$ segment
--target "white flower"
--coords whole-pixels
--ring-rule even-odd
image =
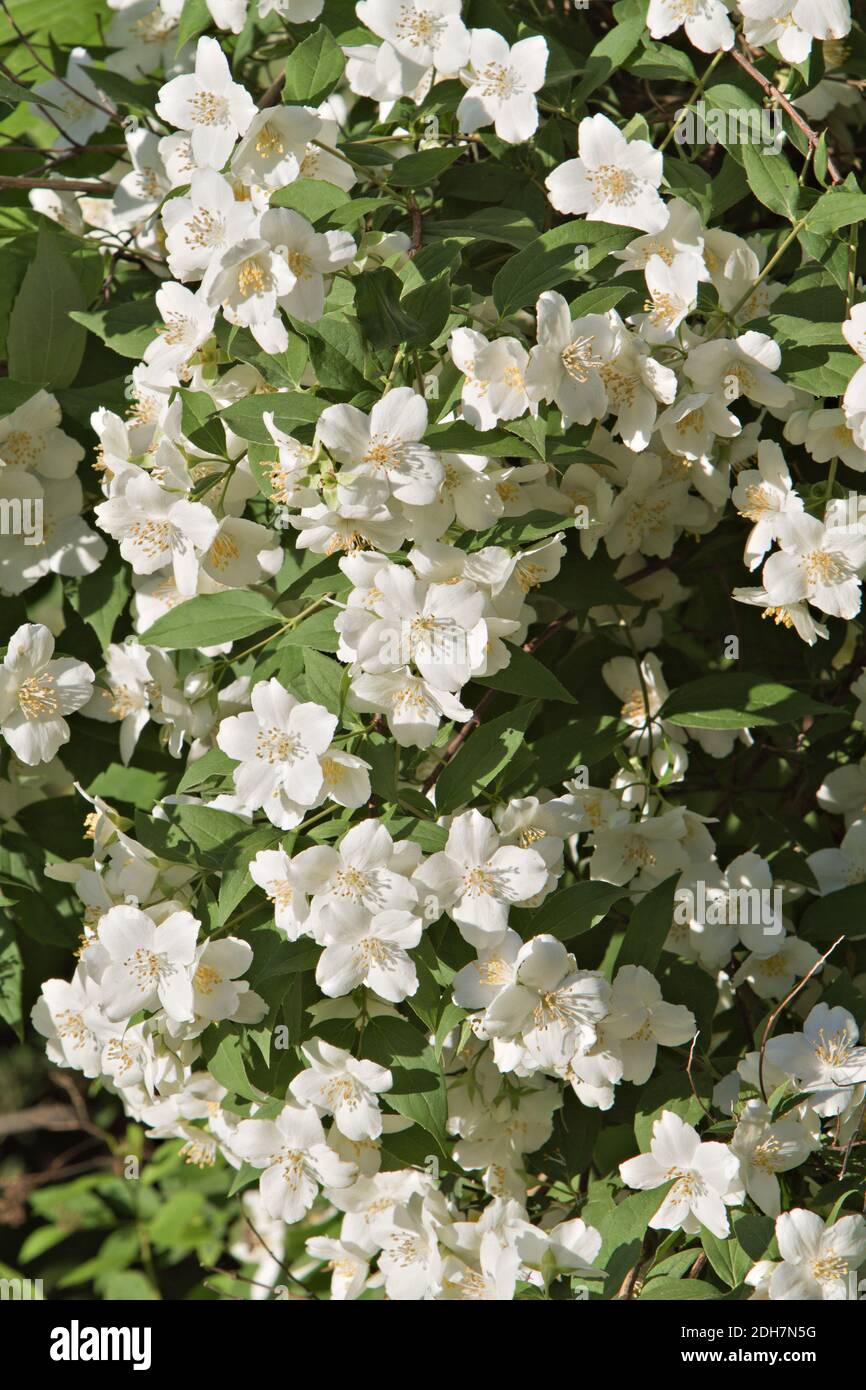
[[[472,29],[469,61],[464,78],[469,89],[456,110],[461,131],[468,134],[492,123],[499,138],[508,143],[520,143],[531,138],[538,126],[538,111],[534,94],[544,85],[548,54],[547,43],[543,37],[537,36],[521,40],[512,46],[498,33],[490,29]]]
[[[259,218],[250,201],[237,201],[231,183],[215,170],[204,169],[193,172],[188,194],[169,199],[162,209],[162,219],[166,234],[166,250],[170,272],[181,282],[200,279],[216,259],[234,244],[255,236]]]
[[[363,627],[351,629],[348,611],[335,621],[347,651],[353,653],[357,669],[375,674],[400,670],[411,663],[434,690],[457,690],[484,667],[489,634],[484,616],[485,596],[469,579],[450,583],[425,583],[406,566],[386,565],[375,574],[376,595],[374,608]]]
[[[174,282],[169,282],[160,286],[155,295],[156,304],[165,324],[156,337],[146,348],[143,361],[156,373],[176,372],[184,369],[194,354],[207,342],[213,330],[215,314],[203,295]]]
[[[562,413],[565,427],[574,422],[584,425],[595,419],[602,419],[607,412],[607,394],[598,369],[616,355],[617,338],[614,326],[606,316],[594,313],[572,321],[565,298],[555,291],[545,291],[536,303],[538,345],[532,348],[526,375],[527,389],[533,398],[555,402]]]
[[[607,392],[609,411],[617,418],[613,428],[629,449],[638,452],[648,449],[656,419],[658,403],[671,404],[677,393],[677,377],[673,370],[651,356],[648,345],[628,330],[615,310],[611,310],[607,316],[617,334],[615,355],[600,367],[599,371]]]
[[[795,630],[802,640],[813,646],[819,637],[825,640],[829,637],[829,629],[824,625],[816,621],[804,602],[787,605],[773,604],[765,588],[733,588],[732,597],[738,601],[762,608],[762,617],[772,617],[775,623]]]
[[[393,1080],[391,1071],[368,1060],[354,1058],[349,1052],[313,1037],[300,1048],[309,1065],[308,1069],[299,1073],[290,1084],[290,1092],[301,1105],[313,1105],[320,1113],[333,1115],[336,1128],[351,1141],[377,1140],[382,1132],[382,1118],[377,1095],[392,1088]]]
[[[597,1026],[609,1011],[610,987],[598,971],[576,970],[574,958],[554,936],[542,934],[526,942],[516,957],[514,980],[499,990],[484,1014],[482,1025],[484,1035],[494,1038],[497,1065],[501,1071],[509,1071],[519,1064],[550,1071],[561,1071],[575,1055],[584,1053],[596,1042]]]
[[[822,1116],[836,1116],[846,1110],[855,1096],[855,1088],[866,1081],[866,1047],[858,1046],[859,1031],[855,1018],[841,1006],[831,1007],[822,1002],[812,1009],[800,1032],[771,1037],[766,1046],[766,1058],[772,1065],[795,1081],[799,1090],[811,1095],[813,1108]]]
[[[689,42],[705,54],[730,49],[734,43],[735,35],[726,6],[721,0],[650,0],[647,16],[647,23],[651,37],[655,39],[665,38],[683,25]]]
[[[357,250],[354,240],[347,232],[339,231],[316,232],[308,221],[295,211],[284,208],[272,208],[264,214],[261,224],[261,234],[285,260],[290,276],[289,289],[279,289],[279,304],[286,312],[305,322],[317,322],[324,314],[325,278],[352,262]]]
[[[173,912],[157,924],[151,916],[135,907],[123,905],[111,909],[99,921],[99,941],[110,961],[101,980],[107,1018],[114,1020],[128,1019],[141,1009],[152,1011],[163,1008],[171,1024],[193,1021],[193,978],[199,922],[187,911]]]
[[[277,354],[286,350],[289,335],[278,311],[278,300],[293,290],[294,278],[284,259],[264,237],[251,237],[228,246],[217,259],[213,261],[201,284],[200,294],[214,313],[218,307],[230,323],[248,328],[264,352]]]
[[[176,694],[177,674],[168,656],[156,648],[131,643],[117,644],[111,643],[105,648],[106,664],[105,680],[109,689],[97,687],[84,711],[87,717],[105,721],[120,720],[120,752],[124,766],[129,764],[137,742],[148,722],[152,719],[159,723],[166,721],[162,706],[163,694]]]
[[[662,179],[663,155],[644,140],[629,141],[609,118],[599,113],[581,120],[579,128],[579,157],[565,162],[552,172],[545,181],[551,203],[558,211],[572,215],[585,215],[588,220],[597,220],[637,228],[649,233],[660,232],[667,224],[668,214],[657,190]]]
[[[255,104],[246,89],[233,82],[226,57],[217,39],[202,36],[197,43],[194,73],[180,75],[161,87],[155,113],[169,125],[190,133],[192,152],[197,166],[221,169],[231,153],[238,136],[244,134],[256,114]]]
[[[0,733],[19,760],[29,766],[50,761],[71,736],[65,716],[80,709],[90,700],[95,674],[87,664],[67,658],[53,660],[54,639],[48,628],[40,624],[24,624],[12,635],[0,672]]]
[[[689,1234],[698,1234],[701,1224],[722,1240],[731,1234],[725,1206],[741,1204],[744,1194],[738,1157],[725,1145],[717,1142],[702,1143],[695,1129],[669,1110],[654,1122],[650,1152],[620,1163],[619,1170],[623,1181],[630,1187],[646,1190],[657,1188],[673,1180],[673,1185],[648,1223],[652,1229],[682,1229]]]
[[[233,771],[236,793],[245,806],[263,808],[270,821],[283,829],[290,829],[300,823],[304,810],[319,804],[326,794],[321,759],[329,748],[338,720],[321,705],[310,702],[301,703],[283,687],[275,677],[254,686],[251,697],[252,710],[222,720],[217,735],[218,747],[241,764]]]
[[[369,509],[388,504],[391,494],[399,501],[422,507],[435,501],[444,476],[443,465],[433,452],[420,442],[427,427],[428,409],[425,399],[406,386],[390,390],[374,407],[369,416],[352,405],[332,405],[325,408],[317,423],[317,436],[342,467],[337,480],[337,496],[341,507]]]
[[[0,459],[9,469],[18,469],[36,474],[40,479],[70,479],[74,474],[78,463],[85,456],[82,447],[61,429],[61,409],[56,397],[41,389],[0,421]]]
[[[379,675],[363,673],[352,678],[348,699],[349,706],[354,710],[381,712],[386,715],[389,728],[399,746],[428,748],[434,740],[443,718],[464,722],[471,717],[472,711],[462,705],[453,693],[434,686],[405,668]]]
[[[417,894],[409,880],[391,869],[395,843],[386,827],[373,818],[352,827],[343,838],[338,849],[322,845],[303,851],[292,860],[293,875],[305,893],[312,898],[311,928],[314,934],[317,918],[322,907],[329,903],[348,900],[362,905],[373,915],[389,909],[409,910],[415,906]]]
[[[858,819],[850,825],[839,846],[818,850],[808,856],[807,863],[818,883],[822,895],[834,892],[844,887],[866,882],[866,820]],[[862,714],[858,712],[857,716],[862,723]]]
[[[457,924],[464,938],[478,947],[494,945],[503,938],[507,929],[509,906],[532,897],[544,887],[547,877],[547,867],[537,851],[511,846],[500,846],[500,839],[492,822],[475,809],[455,818],[451,825],[445,850],[430,856],[415,873],[415,881],[420,887],[421,897],[429,893]]]
[[[821,40],[844,38],[851,30],[851,15],[848,0],[829,0],[828,4],[815,5],[814,0],[784,0],[775,5],[768,0],[739,0],[739,7],[746,21],[745,36],[749,44],[762,47],[769,43],[777,42],[782,59],[788,63],[800,63],[808,59],[813,38]]]
[[[503,337],[490,342],[480,333],[467,328],[456,328],[449,339],[449,350],[455,365],[466,376],[462,393],[462,412],[465,419],[478,430],[493,429],[498,421],[520,418],[528,409],[533,415],[537,413],[537,402],[531,401],[527,392],[526,374],[530,356],[516,338]]]
[[[73,145],[86,146],[92,135],[104,130],[111,118],[111,109],[104,96],[96,87],[85,69],[91,62],[90,54],[83,48],[78,46],[71,49],[64,78],[53,78],[32,88],[34,99],[44,98],[46,102],[43,119],[56,122],[59,128],[54,144],[63,149]]]
[[[609,1017],[602,1023],[605,1041],[616,1040],[615,1049],[623,1064],[622,1079],[642,1085],[648,1081],[655,1067],[658,1045],[675,1046],[690,1041],[696,1032],[695,1016],[684,1006],[663,1001],[661,988],[654,976],[642,966],[626,965],[619,969],[613,981]]]
[[[788,1117],[771,1124],[769,1109],[758,1099],[747,1102],[740,1116],[730,1147],[740,1162],[741,1174],[747,1194],[766,1215],[776,1217],[780,1211],[780,1191],[777,1173],[787,1171],[801,1164],[812,1150],[813,1145],[807,1132],[795,1117]]]
[[[237,979],[248,970],[253,960],[253,951],[248,942],[229,936],[206,941],[197,953],[193,978],[193,1010],[197,1021],[211,1022],[226,1019],[240,1019],[248,1023],[259,1022],[267,1011],[264,1001],[251,991],[247,982]]]
[[[233,1143],[238,1156],[264,1171],[260,1180],[260,1193],[268,1214],[289,1224],[299,1221],[314,1202],[320,1184],[338,1189],[350,1185],[357,1170],[352,1165],[342,1162],[326,1142],[322,1124],[313,1108],[287,1104],[274,1120],[247,1119],[238,1124]]]
[[[604,1273],[594,1263],[603,1243],[601,1233],[578,1218],[559,1223],[546,1231],[527,1223],[521,1226],[516,1242],[516,1249],[523,1263],[533,1269],[548,1271],[552,1268],[580,1278],[600,1278]]]
[[[263,889],[274,906],[275,923],[278,930],[284,934],[289,941],[297,940],[299,936],[306,933],[309,910],[307,899],[300,885],[293,862],[282,848],[259,851],[249,865],[249,872],[254,882]]]
[[[866,532],[858,527],[828,526],[805,512],[787,518],[784,534],[779,537],[780,549],[766,560],[762,574],[763,583],[772,605],[790,605],[805,599],[827,615],[852,619],[861,608],[861,585],[858,571],[866,564]]]
[[[808,453],[817,462],[823,463],[838,457],[848,468],[858,472],[866,472],[866,450],[855,441],[852,429],[847,422],[842,409],[823,409],[812,412],[808,417],[802,440]],[[785,428],[785,436],[795,442],[801,442],[788,433],[789,421]]]
[[[393,1213],[392,1226],[384,1241],[378,1263],[385,1280],[385,1287],[388,1298],[397,1301],[419,1301],[431,1297],[438,1287],[442,1269],[442,1258],[439,1251],[438,1227],[434,1213],[419,1193],[414,1193],[406,1205],[398,1206]]]
[[[623,263],[616,273],[620,275],[631,269],[644,269],[652,256],[660,256],[666,264],[671,265],[678,254],[689,254],[696,260],[699,280],[708,280],[709,274],[704,264],[704,231],[699,212],[690,204],[679,198],[672,198],[664,205],[667,219],[663,228],[658,233],[634,237],[623,250],[614,250],[611,254]]]
[[[860,1213],[841,1216],[828,1228],[818,1214],[799,1208],[780,1214],[776,1221],[776,1236],[781,1257],[769,1280],[769,1299],[776,1300],[840,1301],[852,1297],[850,1286],[854,1275],[866,1255],[866,1221]]]
[[[772,409],[785,406],[793,399],[793,390],[774,375],[781,362],[781,350],[778,344],[765,334],[751,330],[733,339],[719,339],[699,344],[689,353],[684,365],[685,372],[701,391],[722,393],[729,403],[741,396]]]
[[[316,111],[307,106],[275,106],[257,112],[232,156],[231,170],[247,184],[272,189],[285,187],[299,177],[309,144],[321,134],[322,120]]]
[[[370,1260],[376,1249],[371,1245],[368,1249],[346,1239],[336,1239],[325,1237],[311,1237],[306,1240],[306,1251],[312,1258],[326,1261],[331,1272],[330,1301],[348,1301],[356,1299],[365,1289],[370,1274]]]
[[[105,1020],[102,1008],[102,993],[100,985],[79,965],[70,981],[51,979],[45,980],[31,1014],[33,1025],[46,1040],[46,1054],[55,1065],[73,1067],[89,1078],[98,1077],[102,1070],[103,1037]]]
[[[316,983],[329,998],[338,998],[349,993],[364,984],[388,1002],[397,1003],[414,994],[418,987],[416,967],[406,952],[419,944],[423,929],[422,919],[409,911],[390,909],[371,915],[360,903],[345,900],[331,902],[323,907],[316,931],[317,938],[325,947],[317,963]]]
[[[118,493],[96,507],[95,516],[101,528],[120,541],[120,553],[138,574],[151,574],[171,564],[178,592],[187,597],[196,592],[201,554],[209,548],[219,528],[219,521],[203,503],[189,502],[185,496],[165,490],[147,473],[138,471],[123,476]]]
[[[758,446],[757,457],[758,469],[745,469],[738,473],[736,484],[732,492],[732,501],[740,515],[754,523],[746,544],[744,559],[750,570],[755,570],[772,543],[785,537],[792,519],[803,513],[803,502],[793,486],[784,456],[779,446],[772,441],[762,440]]]
[[[425,69],[435,67],[440,73],[455,74],[469,62],[469,34],[460,18],[460,0],[407,0],[397,6],[390,0],[359,0],[355,12],[363,24],[412,64]]]
[[[642,337],[650,344],[667,343],[673,339],[679,326],[696,305],[699,274],[699,264],[691,253],[680,253],[669,263],[659,255],[649,256],[645,268],[645,278],[650,297],[644,313],[636,315],[628,321],[637,323]]]

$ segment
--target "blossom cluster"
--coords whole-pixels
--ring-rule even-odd
[[[25,396],[0,418],[0,590],[15,606],[0,674],[0,811],[24,862],[31,833],[71,957],[70,918],[84,920],[69,978],[47,978],[29,1014],[53,1064],[76,1072],[187,1165],[221,1170],[244,1221],[229,1252],[265,1293],[279,1283],[287,1225],[301,1232],[292,1278],[327,1279],[333,1299],[510,1300],[584,1288],[610,1299],[613,1214],[646,1191],[634,1288],[651,1288],[661,1229],[679,1258],[727,1242],[738,1298],[845,1299],[866,1257],[866,1220],[826,1196],[829,1174],[861,1173],[866,1087],[861,929],[833,956],[834,897],[866,882],[866,662],[860,625],[866,520],[836,474],[866,472],[866,306],[857,273],[855,181],[828,192],[827,145],[811,139],[799,182],[785,146],[722,164],[730,203],[641,116],[621,120],[593,87],[578,116],[556,105],[574,53],[535,23],[472,28],[456,0],[358,0],[355,28],[331,35],[328,0],[209,0],[198,30],[170,0],[112,0],[100,64],[82,47],[30,95],[51,134],[56,173],[27,195],[41,238],[73,239],[107,271],[96,299],[71,315],[129,368],[118,390],[11,376]],[[793,68],[851,31],[848,4],[649,0],[644,47],[662,63],[665,37],[725,62],[737,36]],[[798,369],[789,263],[812,299],[829,296],[842,312],[811,340],[833,360]],[[39,839],[33,809],[86,801],[88,855]],[[738,675],[739,635],[753,608],[773,620],[765,680]],[[727,231],[719,217],[749,193],[792,231]],[[63,170],[115,127],[123,139],[91,188]],[[846,110],[844,82],[824,78],[797,100],[806,117]],[[126,92],[144,76],[156,94],[145,119],[121,118]],[[253,34],[280,62],[257,81]],[[759,1222],[761,1257],[739,1240],[743,1217]],[[483,199],[506,227],[465,213]],[[39,514],[37,531],[6,521]]]

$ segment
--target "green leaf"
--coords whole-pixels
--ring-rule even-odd
[[[628,230],[601,223],[574,220],[544,233],[531,244],[507,261],[494,279],[493,298],[501,316],[505,317],[528,305],[533,305],[542,292],[583,276],[585,269],[593,269],[612,251],[625,246],[632,237]]]
[[[318,652],[333,652],[337,650],[339,638],[333,627],[337,610],[331,606],[327,606],[281,635],[276,646],[280,649],[293,646],[314,648]]]
[[[467,804],[496,778],[522,745],[526,729],[538,705],[533,701],[520,706],[514,710],[482,725],[474,731],[443,770],[437,782],[436,803],[440,813],[447,814],[459,806]]]
[[[749,1256],[741,1247],[735,1238],[721,1239],[702,1225],[701,1230],[701,1242],[710,1264],[719,1278],[731,1288],[735,1288],[742,1284],[753,1263]]]
[[[664,1276],[647,1281],[639,1296],[639,1301],[686,1301],[720,1299],[721,1295],[717,1288],[700,1279],[679,1279]]]
[[[323,706],[332,713],[340,715],[342,707],[342,695],[344,684],[344,675],[342,665],[313,648],[305,648],[303,653],[304,669],[309,696],[311,700]]]
[[[234,433],[251,442],[268,445],[276,451],[276,447],[263,419],[264,413],[273,413],[275,427],[289,434],[299,425],[315,423],[327,403],[309,394],[286,392],[251,395],[229,406],[221,412],[221,419]]]
[[[819,234],[826,234],[860,222],[866,218],[866,194],[839,188],[826,191],[812,207],[807,216],[806,229],[811,232]]]
[[[417,332],[407,336],[406,343],[409,347],[433,346],[445,328],[451,311],[451,275],[446,273],[425,282],[405,293],[400,306],[418,326]]]
[[[382,1016],[371,1019],[364,1030],[362,1047],[363,1055],[392,1071],[394,1085],[383,1097],[389,1107],[418,1124],[435,1138],[444,1152],[449,1144],[446,1135],[447,1105],[444,1075],[435,1054],[424,1033],[401,1018]]]
[[[260,1099],[248,1079],[239,1038],[235,1035],[230,1034],[224,1037],[207,1063],[208,1069],[218,1082],[231,1093],[250,1100]]]
[[[419,188],[429,186],[465,152],[462,148],[430,148],[396,160],[388,177],[389,185],[396,188]]]
[[[67,582],[66,593],[73,608],[93,629],[103,648],[110,643],[116,622],[124,610],[132,592],[129,567],[124,563],[117,548],[110,545],[106,555],[96,570],[88,575],[71,579]]]
[[[237,589],[192,597],[161,616],[138,638],[142,643],[170,649],[192,649],[219,645],[281,625],[285,620],[263,596],[251,591]]]
[[[834,891],[810,903],[803,914],[797,932],[813,942],[829,942],[835,940],[843,929],[847,938],[858,938],[866,936],[866,884],[857,883]]]
[[[780,725],[798,720],[807,715],[839,712],[833,707],[821,704],[793,689],[762,677],[726,671],[684,684],[671,694],[663,707],[660,717],[680,726],[717,730]]]
[[[134,357],[138,361],[156,334],[159,319],[150,299],[132,299],[126,304],[113,304],[107,309],[98,309],[92,313],[71,313],[70,317],[93,333],[122,357]]]
[[[283,101],[287,103],[301,103],[318,105],[330,94],[342,75],[345,65],[345,60],[341,49],[328,29],[322,25],[300,43],[290,55],[286,63]]]
[[[641,966],[653,973],[660,959],[673,921],[674,895],[679,874],[675,874],[655,887],[642,898],[632,912],[629,924],[617,955],[615,969],[628,965]]]
[[[38,234],[36,254],[24,276],[10,314],[7,341],[9,376],[15,381],[33,383],[50,388],[62,388],[70,385],[76,377],[84,352],[87,331],[70,316],[86,308],[85,294],[68,256],[63,253],[58,238],[43,225]]]
[[[192,39],[196,37],[211,25],[212,21],[206,0],[184,0],[178,26],[176,48],[177,52]]]
[[[0,76],[0,102],[14,107],[22,102],[33,103],[51,110],[59,110],[58,106],[43,95],[37,94],[13,80]]]
[[[518,647],[510,648],[509,666],[492,676],[476,678],[478,684],[513,694],[526,695],[571,704],[576,704],[575,697],[567,690],[553,673],[531,654]]]
[[[12,924],[4,912],[0,912],[0,1018],[24,1041],[22,1010],[23,961]]]
[[[592,49],[586,64],[585,73],[572,98],[576,106],[585,102],[587,97],[610,78],[617,70],[623,67],[646,33],[646,23],[643,14],[616,24]]]
[[[523,931],[526,940],[545,932],[555,936],[560,940],[567,942],[598,925],[607,915],[611,908],[626,895],[623,888],[596,881],[584,881],[558,890],[547,897],[542,905],[533,911]]]
[[[403,286],[396,274],[387,267],[380,267],[361,274],[355,281],[355,309],[365,337],[376,349],[393,347],[410,338],[423,338],[423,326],[401,306],[400,302]]]
[[[772,211],[793,221],[796,217],[801,189],[793,170],[782,152],[766,146],[760,148],[750,144],[743,144],[742,149],[743,164],[749,186],[759,201]]]

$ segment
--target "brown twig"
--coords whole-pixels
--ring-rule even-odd
[[[414,196],[410,194],[407,199],[407,206],[411,219],[411,245],[407,254],[410,259],[414,258],[422,247],[423,229],[423,220],[421,211]]]
[[[0,1138],[41,1129],[58,1131],[63,1130],[78,1130],[80,1126],[74,1110],[69,1106],[58,1103],[33,1106],[24,1110],[6,1113],[0,1116]]]
[[[698,1038],[700,1034],[700,1029],[694,1035],[691,1042],[686,1069],[687,1075],[692,1092],[707,1117],[712,1119],[711,1113],[699,1095],[692,1074],[692,1070],[694,1053]]]
[[[260,99],[257,104],[260,110],[266,109],[274,106],[279,103],[285,82],[285,73],[282,73],[271,85]]]
[[[771,1032],[776,1020],[783,1010],[796,996],[809,980],[826,961],[830,955],[845,938],[843,933],[815,963],[782,1001],[770,1016],[765,1027],[760,1048],[758,1077],[760,1090],[765,1103],[768,1099],[765,1088],[763,1075],[765,1051]]]
[[[31,189],[41,188],[65,192],[106,193],[113,191],[114,185],[105,180],[79,180],[59,178],[37,178],[22,176],[0,176],[0,187]]]
[[[770,96],[778,102],[794,123],[806,137],[812,152],[817,147],[820,137],[808,124],[792,104],[777,87],[758,70],[745,55],[733,47],[728,53],[762,88]],[[827,172],[834,184],[842,182],[842,177],[828,153],[827,160]]]

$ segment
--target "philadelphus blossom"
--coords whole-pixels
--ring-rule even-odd
[[[30,623],[18,628],[10,640],[0,671],[0,734],[18,759],[29,766],[49,762],[63,745],[70,741],[70,728],[64,716],[74,713],[87,704],[93,689],[94,673],[88,665],[70,658],[53,659],[54,638],[44,625]]]
[[[733,47],[735,35],[726,6],[719,0],[687,0],[684,5],[681,0],[651,0],[647,15],[647,23],[651,36],[655,39],[665,38],[682,25],[690,43],[703,52],[710,54]]]
[[[495,31],[488,29],[471,30],[469,59],[463,77],[468,89],[458,108],[457,114],[462,132],[470,133],[491,124],[500,138],[509,143],[519,143],[530,138],[538,126],[538,110],[534,94],[544,85],[548,54],[547,43],[541,36],[523,39],[511,46]]]
[[[731,1149],[719,1142],[702,1142],[694,1128],[669,1111],[665,1111],[653,1126],[650,1152],[620,1163],[620,1175],[629,1187],[651,1190],[673,1181],[672,1186],[649,1221],[650,1228],[677,1230],[696,1233],[702,1225],[722,1240],[728,1237],[730,1230],[726,1206],[741,1204],[744,1196],[739,1159]]]
[[[330,745],[338,720],[323,707],[313,702],[300,702],[274,678],[255,687],[251,695],[252,710],[223,720],[216,735],[219,748],[240,764],[232,774],[237,795],[243,806],[262,807],[271,823],[287,830],[299,824],[305,812],[339,790],[352,806],[360,806],[369,795],[368,765],[360,759],[337,753]]]
[[[200,166],[221,169],[232,151],[237,137],[244,134],[256,114],[254,103],[245,88],[232,81],[227,60],[217,40],[202,36],[197,43],[194,73],[177,76],[161,88],[156,113],[170,125],[189,133],[193,157]]]
[[[445,850],[430,857],[416,873],[415,879],[422,893],[431,894],[440,911],[447,912],[469,942],[476,945],[495,944],[504,937],[507,926],[509,905],[531,898],[544,887],[548,869],[536,850],[502,845],[493,823],[474,809],[457,818],[451,826]]]
[[[579,157],[562,163],[545,181],[551,203],[560,212],[639,229],[649,233],[661,232],[668,220],[658,189],[662,176],[663,156],[644,140],[629,141],[608,117],[598,113],[581,121],[579,129]]]
[[[95,1271],[97,1293],[109,1296],[228,1249],[240,1268],[225,1295],[319,1300],[502,1301],[617,1296],[624,1214],[633,1246],[655,1229],[632,1296],[689,1276],[695,1292],[724,1297],[728,1264],[762,1302],[853,1298],[866,1258],[859,1194],[866,1055],[862,1031],[866,959],[856,926],[866,870],[866,680],[861,629],[866,550],[866,323],[855,187],[862,40],[845,0],[650,0],[645,18],[582,18],[534,5],[516,17],[458,0],[110,0],[104,36],[88,52],[71,25],[65,73],[24,88],[9,129],[36,120],[49,166],[4,170],[26,195],[2,238],[6,369],[0,387],[0,816],[4,1023],[32,1028],[109,1136],[141,1134],[146,1196],[135,1212],[146,1267]],[[816,158],[804,157],[754,83],[781,62]],[[740,31],[755,53],[721,112],[709,80]],[[115,1208],[116,1175],[93,1170],[86,1200]],[[46,1246],[65,1228],[50,1184],[40,1207]],[[54,48],[36,43],[47,77]]]

